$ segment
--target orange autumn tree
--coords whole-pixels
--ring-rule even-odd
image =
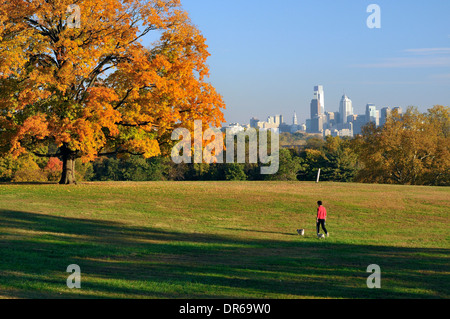
[[[222,111],[225,106],[222,98],[206,80],[209,75],[206,61],[209,56],[205,39],[192,23],[178,0],[0,0],[0,152],[9,153],[16,157],[28,152],[40,157],[59,157],[63,163],[61,184],[75,183],[75,160],[81,158],[85,163],[103,155],[138,154],[148,158],[160,155],[170,146],[171,131],[181,126],[189,127],[194,120],[202,120],[205,125],[219,126],[224,121]],[[151,47],[143,46],[144,38],[152,35],[154,41]]]

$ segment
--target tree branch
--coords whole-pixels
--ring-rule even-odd
[[[128,154],[136,156],[141,156],[145,154],[143,153],[134,153],[130,151],[126,150],[117,150],[113,152],[101,153],[99,153],[98,156],[110,156],[122,154]]]
[[[51,154],[41,154],[36,152],[32,152],[34,155],[40,158],[46,158],[57,157],[61,156],[61,153]]]

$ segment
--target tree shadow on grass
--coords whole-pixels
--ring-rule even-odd
[[[0,182],[0,185],[6,185],[4,186],[13,185],[27,186],[44,185],[59,185],[59,183],[57,182]]]
[[[18,211],[0,210],[0,295],[7,297],[30,298],[285,298],[315,297],[324,298],[449,298],[449,281],[448,272],[449,250],[355,245],[313,241],[293,241],[254,239],[244,239],[225,235],[172,232],[143,227],[131,227],[122,223],[52,216]],[[79,264],[82,272],[82,290],[69,290],[66,286],[66,267],[71,264]],[[369,264],[379,264],[382,269],[382,289],[372,290],[367,288],[366,281],[369,274],[365,271]]]
[[[288,236],[298,236],[298,234],[294,233],[276,232],[268,231],[256,230],[252,229],[236,228],[223,228],[223,229],[232,231],[245,232],[261,233],[266,234],[274,234]]]

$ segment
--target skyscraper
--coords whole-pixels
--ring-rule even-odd
[[[315,91],[313,100],[311,102],[311,119],[313,119],[320,116],[321,114],[321,106],[317,91],[316,93]]]
[[[386,107],[382,109],[381,108],[380,115],[380,126],[384,126],[386,123],[387,118],[391,115],[391,111],[390,107]]]
[[[353,110],[352,101],[345,95],[344,95],[341,100],[340,105],[340,123],[345,124],[347,123],[347,120],[348,116],[353,115]]]
[[[317,97],[320,103],[321,109],[320,115],[321,114],[325,114],[325,105],[324,90],[322,85],[317,85],[319,86],[315,86],[314,90],[315,92],[315,96],[317,93]]]
[[[298,125],[298,120],[296,112],[294,110],[293,123],[292,124],[294,125]]]
[[[375,123],[376,126],[378,127],[380,123],[379,122],[379,112],[378,112],[376,107],[375,104],[368,103],[366,107],[366,122],[370,122]]]

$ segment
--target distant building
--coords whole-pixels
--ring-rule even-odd
[[[307,128],[305,123],[300,125],[300,129],[299,130],[303,132],[306,132]]]
[[[279,129],[280,125],[279,125],[275,123],[262,122],[260,125],[259,129],[263,130],[267,130],[271,129],[269,130]]]
[[[353,110],[352,101],[345,95],[344,95],[341,100],[340,105],[340,112],[339,110],[340,116],[340,123],[343,124],[347,123],[348,116],[354,115],[353,114]]]
[[[285,123],[284,123],[279,126],[280,133],[291,133],[292,125],[289,125]]]
[[[250,121],[250,127],[261,130],[266,130],[279,131],[280,126],[285,125],[284,120],[282,115],[277,115],[275,116],[270,116],[268,117],[266,122],[260,121],[260,120],[256,118],[252,118]],[[288,130],[289,132],[290,130],[290,125]]]
[[[284,120],[282,115],[277,115],[275,116],[269,116],[267,120],[267,123],[270,124],[274,124],[279,126],[280,125],[284,123]]]
[[[322,85],[319,85],[314,87],[315,95],[317,98],[320,104],[320,113],[318,114],[325,114],[325,104],[324,89]]]
[[[378,127],[380,123],[379,122],[379,112],[378,112],[376,107],[375,104],[372,104],[370,103],[366,105],[366,122],[369,123],[373,123]]]
[[[292,125],[298,125],[298,120],[296,112],[294,110],[293,122],[292,120]]]
[[[250,121],[250,127],[255,128],[259,128],[259,126],[260,120],[255,118],[252,118]]]
[[[334,121],[335,119],[335,113],[333,112],[326,112],[326,114],[328,122]]]
[[[336,124],[342,123],[341,120],[341,113],[339,112],[335,112],[335,116],[334,114]]]
[[[307,122],[307,133],[322,133],[324,126],[324,122],[326,122],[326,117],[323,116],[321,101],[324,101],[323,88],[322,86],[315,86],[314,97],[310,104],[310,111],[311,119],[310,117],[309,128]]]
[[[311,126],[310,133],[322,133],[323,131],[323,118],[321,117],[317,117],[313,119],[311,119]]]
[[[366,119],[366,115],[352,115],[354,116],[350,117],[352,123],[353,129],[353,134],[356,135],[360,135],[362,132],[362,127],[364,127],[367,123]]]
[[[276,115],[275,118],[275,123],[279,125],[282,125],[284,123],[284,119],[283,115]]]
[[[351,123],[348,123],[348,128],[344,129],[341,130],[339,136],[342,137],[353,137],[354,135],[353,127],[353,123],[349,122]]]
[[[380,126],[384,126],[388,117],[391,115],[391,111],[390,107],[385,107],[380,110]]]
[[[319,100],[316,95],[312,101],[311,100],[310,109],[310,113],[311,117],[309,118],[313,119],[320,116],[321,114],[321,109],[320,100]]]
[[[403,109],[400,107],[396,107],[392,110],[392,114],[393,113],[397,112],[398,114],[398,115],[402,116],[403,114]]]
[[[338,124],[336,116],[336,113],[332,112],[327,112],[325,113],[326,119],[326,127],[329,128],[336,126]]]
[[[311,119],[307,119],[305,124],[306,128],[306,132],[311,132],[312,121]]]

